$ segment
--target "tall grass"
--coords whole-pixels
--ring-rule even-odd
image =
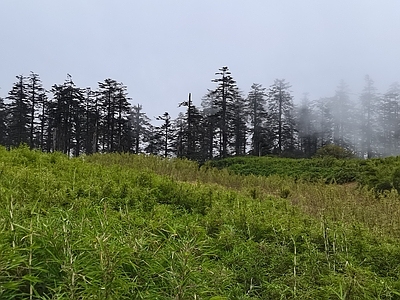
[[[351,214],[340,214],[340,209],[326,203],[337,197],[346,197],[356,191],[349,187],[301,184],[282,178],[243,177],[212,169],[202,169],[192,162],[176,160],[161,160],[157,158],[116,154],[70,159],[58,153],[45,154],[22,148],[11,151],[0,150],[0,299],[397,299],[400,286],[400,251],[396,231],[388,231],[391,223],[373,225],[366,221],[358,220],[363,212],[356,213],[351,206],[344,208],[353,210]],[[357,190],[349,204],[369,193]],[[320,191],[313,196],[312,191]]]
[[[338,220],[356,225],[360,223],[379,234],[383,234],[398,238],[400,237],[400,213],[399,196],[396,190],[386,191],[378,194],[367,186],[361,187],[354,183],[341,185],[333,184],[326,184],[325,180],[310,182],[306,180],[300,180],[287,176],[272,175],[268,177],[255,175],[242,176],[225,169],[220,170],[206,166],[199,168],[198,164],[187,160],[167,159],[152,156],[121,154],[106,155],[98,154],[87,158],[87,161],[104,165],[116,165],[126,168],[132,168],[136,170],[153,172],[157,174],[164,175],[179,181],[216,185],[243,192],[253,198],[270,196],[287,198],[292,204],[300,208],[305,212],[317,218],[324,217],[334,221]],[[374,165],[379,160],[374,160]]]

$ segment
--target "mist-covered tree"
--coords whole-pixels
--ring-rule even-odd
[[[177,118],[172,121],[172,128],[173,138],[171,144],[171,148],[178,158],[183,158],[185,153],[187,149],[188,144],[186,132],[187,134],[187,126],[185,118],[183,113],[181,112],[180,111]]]
[[[343,147],[347,147],[352,139],[352,134],[354,127],[352,124],[352,120],[351,116],[354,115],[354,109],[353,111],[354,104],[351,103],[349,95],[349,89],[347,84],[342,80],[337,88],[336,93],[334,97],[330,98],[330,112],[332,117],[333,125],[333,144]]]
[[[27,92],[28,86],[27,79],[22,75],[18,75],[20,76],[16,76],[17,80],[8,94],[7,99],[10,102],[8,106],[8,112],[7,123],[9,132],[8,133],[8,140],[7,144],[11,146],[18,146],[23,143],[29,145],[30,127],[30,118],[29,116],[31,112],[30,105]]]
[[[251,154],[255,156],[261,156],[263,152],[262,149],[266,142],[267,129],[265,127],[265,122],[267,117],[266,104],[266,95],[265,90],[267,89],[261,86],[263,85],[254,83],[252,86],[247,98],[247,110],[249,114],[251,127]]]
[[[150,130],[150,118],[146,114],[146,113],[142,111],[142,105],[138,104],[132,107],[130,113],[129,120],[132,130],[132,134],[133,152],[137,154],[141,152],[141,146],[144,143],[146,135],[148,135]]]
[[[247,123],[248,119],[248,115],[247,106],[244,98],[243,98],[240,93],[237,89],[234,97],[233,106],[232,104],[233,109],[231,125],[232,129],[232,140],[231,144],[235,155],[238,156],[246,154],[247,136],[248,128]]]
[[[333,101],[329,98],[321,98],[316,101],[312,105],[314,109],[313,109],[315,116],[314,118],[315,122],[315,127],[317,142],[317,148],[320,148],[332,143],[333,143],[333,126],[334,126],[332,114],[330,108],[330,103]]]
[[[365,77],[365,86],[362,93],[360,97],[361,110],[360,111],[360,121],[361,137],[360,141],[361,145],[361,156],[365,157],[370,158],[377,154],[376,151],[376,144],[377,138],[376,134],[377,126],[377,111],[378,97],[376,93],[376,89],[373,81],[367,74]]]
[[[400,85],[396,82],[391,85],[386,93],[381,97],[378,110],[379,117],[378,138],[379,149],[379,153],[384,156],[397,155],[400,153]]]
[[[316,115],[311,102],[309,99],[307,94],[305,94],[302,100],[300,105],[296,109],[296,124],[298,132],[300,150],[304,153],[305,157],[309,157],[313,156],[316,152],[318,147],[317,142],[318,134],[317,136],[316,121]]]
[[[221,136],[220,132],[220,128],[218,128],[218,124],[219,118],[218,114],[219,108],[216,104],[215,94],[210,90],[202,99],[201,105],[203,109],[202,112],[202,124],[201,153],[201,157],[205,160],[209,160],[214,158],[216,150],[220,148],[220,139],[217,139],[217,134]]]
[[[267,124],[272,145],[273,152],[280,155],[284,151],[290,152],[294,150],[295,146],[296,132],[295,127],[293,98],[289,91],[290,85],[283,80],[276,79],[273,85],[269,89],[267,95],[268,113]]]

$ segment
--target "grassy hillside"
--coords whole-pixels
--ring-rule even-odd
[[[326,185],[319,183],[296,182],[289,178],[230,175],[226,170],[199,168],[195,163],[179,160],[164,160],[153,157],[125,155],[96,155],[82,158],[70,159],[58,153],[44,154],[22,148],[11,151],[0,149],[0,299],[251,299],[400,299],[400,234],[398,196],[393,192],[379,199],[368,191],[346,186]]]

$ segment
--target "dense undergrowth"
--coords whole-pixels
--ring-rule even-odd
[[[182,160],[164,160],[154,157],[112,154],[70,159],[58,153],[45,154],[21,148],[11,151],[0,149],[0,299],[400,299],[400,234],[398,197],[395,191],[378,198],[366,189],[317,183],[297,182],[289,178],[231,175],[228,171],[209,168],[199,168],[195,163]]]
[[[220,160],[210,161],[209,164],[214,167],[221,168],[227,168],[232,171],[239,174],[246,175],[252,174],[266,176],[274,175],[287,176],[294,178],[314,182],[319,181],[323,181],[327,183],[344,183],[356,181],[360,171],[360,166],[359,161],[354,159],[350,160],[340,160],[332,158],[308,159],[298,159],[271,157],[237,157]]]
[[[331,157],[307,159],[298,159],[271,157],[236,157],[207,162],[210,166],[220,168],[226,168],[237,174],[246,175],[251,174],[265,176],[275,175],[286,176],[299,180],[303,180],[311,182],[322,181],[326,183],[336,183],[340,184],[356,182],[362,186],[365,186],[378,192],[389,191],[394,188],[400,191],[400,157],[392,157],[366,160],[362,159],[338,159]]]

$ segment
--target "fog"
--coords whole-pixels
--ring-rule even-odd
[[[177,104],[186,98],[191,91],[195,103],[199,105],[201,97],[214,86],[211,81],[220,66],[228,66],[240,89],[246,94],[254,81],[268,87],[278,78],[284,79],[292,85],[291,89],[296,103],[300,103],[303,93],[307,92],[311,100],[334,96],[342,79],[346,83],[352,100],[358,99],[364,86],[364,78],[367,74],[374,80],[377,91],[384,94],[393,82],[400,80],[400,69],[397,64],[400,51],[399,21],[400,2],[395,0],[371,1],[361,0],[341,1],[273,1],[269,0],[245,2],[236,0],[205,1],[135,1],[73,0],[65,2],[48,0],[33,1],[23,0],[3,0],[0,4],[0,97],[5,97],[19,74],[28,75],[31,70],[39,74],[46,88],[64,82],[67,73],[71,74],[74,81],[78,86],[96,88],[98,82],[110,77],[127,85],[133,103],[140,103],[151,118],[167,111],[177,115]]]

